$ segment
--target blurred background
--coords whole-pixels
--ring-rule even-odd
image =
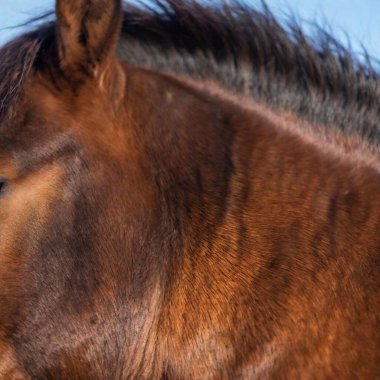
[[[364,47],[372,57],[380,59],[380,0],[266,0],[267,5],[280,20],[285,21],[292,15],[300,21],[307,33],[312,33],[312,23],[317,24],[328,30],[342,42],[344,46],[351,46],[352,51],[360,57]],[[23,28],[14,28],[31,18],[52,9],[54,5],[54,0],[0,0],[0,46],[17,34],[22,32]],[[244,3],[260,6],[260,0],[245,0]],[[211,0],[216,4],[222,0]]]

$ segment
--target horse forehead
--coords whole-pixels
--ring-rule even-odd
[[[57,133],[61,135],[65,133],[69,134],[83,144],[88,145],[94,148],[98,145],[105,147],[110,139],[117,140],[113,128],[108,128],[112,121],[104,103],[100,95],[85,86],[83,90],[76,93],[69,90],[60,90],[50,83],[46,83],[42,78],[35,78],[25,89],[26,102],[27,106],[23,109],[35,116],[34,123],[42,123],[39,125],[41,134],[49,132],[53,135]],[[36,127],[31,124],[31,128]]]

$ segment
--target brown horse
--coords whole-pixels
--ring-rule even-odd
[[[71,380],[162,379],[380,379],[380,170],[378,148],[380,125],[380,78],[368,64],[359,64],[328,35],[317,46],[309,42],[297,28],[287,33],[265,9],[262,13],[237,5],[209,8],[187,0],[159,0],[152,9],[128,7],[123,13],[118,0],[57,0],[57,22],[48,23],[8,44],[0,52],[0,97],[1,101],[0,164],[0,379],[66,379]]]

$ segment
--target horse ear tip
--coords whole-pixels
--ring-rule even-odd
[[[121,27],[123,15],[122,6],[123,2],[120,0],[113,0],[113,2],[106,0],[56,0],[57,28],[57,40],[62,69],[67,71],[67,68],[92,73],[94,66],[102,66],[104,62],[110,59],[114,54],[121,31]]]

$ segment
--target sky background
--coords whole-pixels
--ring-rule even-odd
[[[370,55],[380,60],[380,0],[267,0],[267,3],[274,13],[282,18],[287,14],[293,13],[306,23],[304,23],[306,31],[310,31],[310,26],[309,22],[315,21],[321,25],[328,24],[337,38],[347,45],[347,36],[349,36],[352,48],[354,52],[358,53],[362,52],[361,46],[365,46]],[[22,23],[34,16],[41,14],[46,11],[53,9],[54,4],[54,0],[0,0],[0,44],[2,44],[18,33],[23,29],[6,29]],[[258,0],[245,0],[245,2],[253,5],[261,3]],[[218,0],[213,0],[216,4]]]

